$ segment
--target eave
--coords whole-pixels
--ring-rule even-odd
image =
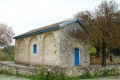
[[[39,34],[50,31],[55,30],[60,28],[60,26],[54,26],[56,27],[49,28],[42,30],[41,30],[34,32],[22,35],[14,37],[14,39],[22,38],[30,36]]]

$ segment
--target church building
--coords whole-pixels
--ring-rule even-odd
[[[53,66],[66,67],[83,66],[89,66],[90,64],[90,57],[89,52],[88,41],[89,32],[84,24],[82,19],[78,18],[76,18],[69,20],[60,22],[42,27],[37,29],[32,30],[15,37],[14,36],[15,42],[15,63],[25,64],[30,65],[38,65]]]

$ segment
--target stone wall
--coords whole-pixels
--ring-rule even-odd
[[[88,33],[87,35],[84,29],[83,31],[83,29],[78,22],[73,22],[75,23],[72,23],[60,29],[60,52],[61,50],[60,58],[61,64],[60,62],[60,67],[73,67],[74,65],[74,48],[78,48],[80,51],[79,50],[80,54],[80,66],[89,66],[90,64],[90,58],[89,54],[88,50],[89,51],[87,42],[85,37],[88,37]],[[72,38],[72,34],[69,34],[72,29],[74,31],[72,32],[79,30],[81,30],[78,32],[81,32],[79,36],[80,36],[82,37],[78,37],[78,35],[75,39],[74,37],[74,33]],[[82,36],[80,35],[84,34],[84,36]]]
[[[90,64],[90,59],[88,45],[86,39],[88,36],[88,34],[86,34],[85,30],[81,27],[79,22],[75,22],[56,30],[55,30],[40,34],[36,35],[34,35],[27,37],[19,39],[16,39],[15,48],[16,48],[15,53],[15,62],[18,63],[34,65],[41,65],[52,66],[69,67],[73,67],[74,65],[74,49],[77,48],[78,48],[80,53],[79,52],[80,58],[80,66],[89,66]],[[72,29],[75,34],[78,29],[79,31],[77,32],[80,32],[80,35],[76,37],[73,36],[73,38],[69,33]],[[35,55],[33,52],[33,45],[36,44],[37,44],[37,52]]]
[[[12,74],[19,74],[28,76],[31,75],[35,75],[38,71],[38,69],[34,67],[29,67],[27,66],[14,64],[14,62],[0,62],[0,72],[3,71],[1,72],[6,72]]]
[[[120,64],[120,56],[113,56],[113,59],[112,64]]]
[[[44,65],[54,66],[58,66],[59,64],[59,50],[57,42],[55,37],[53,33],[50,32],[48,33],[44,36],[43,45],[43,51],[44,57],[43,55],[44,59]]]
[[[113,70],[113,74],[120,74],[120,65],[112,65],[104,66],[96,65],[92,65],[88,67],[71,67],[67,68],[55,67],[47,66],[43,68],[45,68],[45,74],[46,74],[48,70],[51,74],[52,71],[52,73],[57,72],[58,74],[62,72],[66,74],[65,75],[71,76],[75,76],[85,74],[86,72],[90,72],[91,75],[93,75],[97,73],[102,74],[101,70],[102,71],[109,70]],[[13,63],[15,62],[0,62],[0,72],[2,71],[6,71],[7,73],[7,71],[11,74],[18,74],[27,76],[31,75],[35,75],[40,72],[40,69],[44,67],[34,67],[27,66],[16,64]]]
[[[29,48],[29,63],[32,64],[39,64],[37,63],[42,64],[42,57],[41,53],[42,53],[40,49],[39,51],[41,44],[40,46],[40,42],[36,36],[32,36],[29,41],[29,46],[25,46]],[[33,45],[37,44],[35,45],[37,45],[37,52],[35,53],[33,53]],[[24,54],[23,53],[23,55],[24,55]]]
[[[111,54],[108,54],[106,58],[106,60],[107,64],[111,64],[115,65],[116,64],[120,64],[120,56],[115,56]],[[91,65],[101,65],[102,61],[102,57],[97,57],[94,55],[93,54],[90,58]]]
[[[57,66],[60,64],[59,53],[60,55],[59,46],[59,30],[56,30],[52,31],[40,34],[39,35],[35,35],[19,39],[16,39],[15,48],[15,62],[17,63],[31,65],[42,65]],[[33,45],[36,44],[37,46],[37,52],[35,55],[33,52]]]
[[[67,68],[66,70],[66,74],[69,76],[75,76],[82,75],[86,73],[88,73],[92,75],[99,74],[99,75],[103,73],[102,72],[109,70],[109,71],[112,70],[113,70],[113,74],[120,74],[120,65],[109,65],[105,66],[97,65],[92,65],[88,67],[79,67]]]
[[[15,47],[16,45],[15,50],[16,54],[15,52],[15,58],[16,62],[27,63],[28,63],[29,60],[28,49],[26,46],[28,46],[25,41],[24,39],[21,39],[17,40]],[[24,47],[23,48],[23,46],[24,46]],[[23,54],[24,54],[24,55],[23,56]]]

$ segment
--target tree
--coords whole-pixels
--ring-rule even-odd
[[[95,47],[96,51],[96,56],[99,57],[100,57],[101,43],[101,34],[99,29],[98,22],[96,19],[95,14],[93,12],[86,10],[88,11],[82,11],[76,14],[75,17],[79,17],[83,19],[86,25],[90,32],[89,43],[93,46]]]
[[[107,2],[108,1],[103,1],[98,7],[98,9],[96,9],[96,20],[97,20],[99,25],[99,29],[101,33],[101,43],[102,57],[102,65],[105,66],[106,64],[106,50],[108,46],[115,46],[114,42],[117,40],[117,37],[120,33],[119,31],[118,33],[118,31],[120,24],[117,24],[120,22],[118,21],[119,19],[118,15],[115,14],[118,14],[119,10],[118,9],[118,5],[115,1],[111,1]],[[117,32],[118,34],[116,35],[112,35],[115,34]]]
[[[14,33],[11,27],[5,24],[1,23],[0,24],[0,46],[3,46],[4,47],[11,43],[13,39]]]
[[[80,14],[80,18],[82,15],[82,18],[86,20],[86,22],[85,20],[86,24],[88,27],[91,33],[90,40],[90,44],[92,44],[96,49],[98,52],[98,54],[100,49],[101,51],[102,49],[102,66],[105,66],[106,64],[106,49],[109,47],[115,47],[120,46],[120,26],[119,28],[120,24],[120,12],[118,8],[118,4],[114,1],[113,0],[108,2],[109,1],[104,0],[106,1],[101,1],[103,2],[99,5],[98,6],[93,12],[87,11],[86,13],[84,12],[85,13],[81,12]],[[97,49],[99,49],[98,51]]]
[[[7,46],[2,49],[2,50],[4,54],[4,57],[3,55],[2,60],[9,61],[14,61],[15,48],[14,46]]]

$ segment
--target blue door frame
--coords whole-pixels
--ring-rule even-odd
[[[80,66],[80,53],[78,48],[75,48],[74,51],[74,65],[76,66]]]

